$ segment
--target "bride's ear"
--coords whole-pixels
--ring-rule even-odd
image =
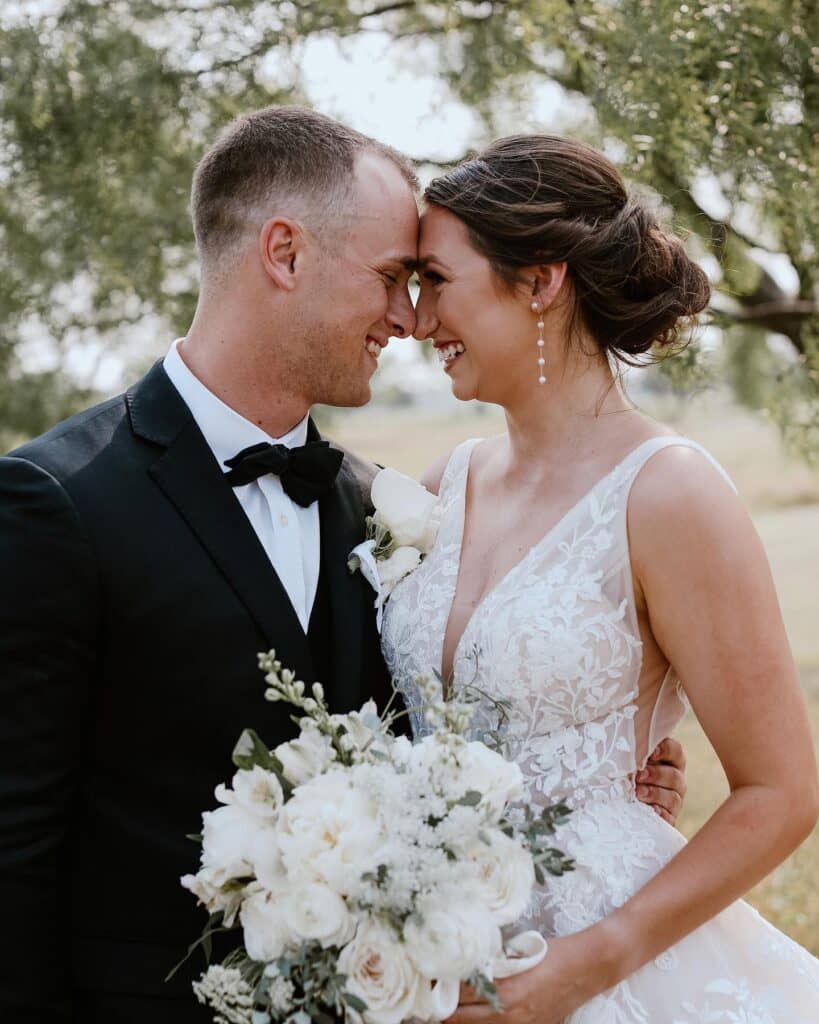
[[[539,303],[543,311],[549,309],[554,303],[566,280],[567,272],[567,266],[565,262],[538,265],[532,268],[532,290],[531,301]]]

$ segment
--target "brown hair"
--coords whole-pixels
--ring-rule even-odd
[[[412,188],[417,189],[417,179],[410,160],[396,151],[314,110],[292,106],[269,106],[234,120],[201,159],[193,177],[191,203],[194,231],[202,262],[214,261],[234,248],[252,223],[261,224],[273,211],[274,202],[288,200],[293,216],[302,216],[310,227],[324,235],[348,212],[353,192],[353,174],[357,155],[368,149],[394,162]]]
[[[513,287],[522,281],[521,268],[566,261],[575,291],[576,311],[601,350],[636,365],[653,345],[668,346],[680,339],[681,322],[696,315],[707,305],[711,291],[705,273],[688,257],[679,238],[662,230],[651,210],[628,196],[620,174],[609,160],[582,143],[551,135],[517,135],[495,141],[485,152],[432,181],[423,195],[427,201],[450,211],[466,225],[473,246],[486,257],[500,278]]]

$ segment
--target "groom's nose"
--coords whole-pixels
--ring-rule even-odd
[[[415,329],[415,313],[408,290],[405,294],[395,300],[387,314],[391,337],[404,338],[412,335]]]

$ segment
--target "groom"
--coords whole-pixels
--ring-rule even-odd
[[[269,108],[236,121],[200,162],[193,182],[192,213],[201,266],[201,295],[188,334],[128,392],[72,418],[0,460],[0,878],[4,923],[0,975],[0,1020],[21,1024],[71,1022],[78,1024],[196,1024],[210,1017],[193,999],[189,983],[203,964],[198,956],[167,985],[162,980],[200,930],[205,916],[177,880],[197,864],[198,850],[184,835],[200,831],[200,811],[212,805],[213,787],[230,775],[229,754],[242,728],[254,724],[272,746],[292,737],[292,726],[278,705],[266,705],[255,653],[275,646],[280,660],[307,682],[321,678],[333,709],[345,711],[389,692],[367,583],[347,571],[347,553],[362,540],[373,466],[322,441],[308,414],[313,403],[357,407],[367,402],[378,356],[390,337],[407,337],[416,324],[407,286],[416,255],[417,218],[414,171],[402,155],[317,113],[295,108]],[[648,799],[676,812],[684,782],[676,768],[657,766]]]

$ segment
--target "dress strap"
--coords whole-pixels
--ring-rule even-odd
[[[665,435],[650,439],[637,447],[623,462],[622,467],[626,472],[629,489],[637,475],[653,455],[666,448],[674,446],[691,448],[701,453],[710,462],[732,489],[736,492],[737,488],[724,468],[708,451],[695,441],[681,436]]]
[[[472,438],[464,441],[455,447],[450,456],[441,478],[439,492],[440,498],[445,498],[451,487],[455,485],[467,471],[472,451],[483,438]]]

